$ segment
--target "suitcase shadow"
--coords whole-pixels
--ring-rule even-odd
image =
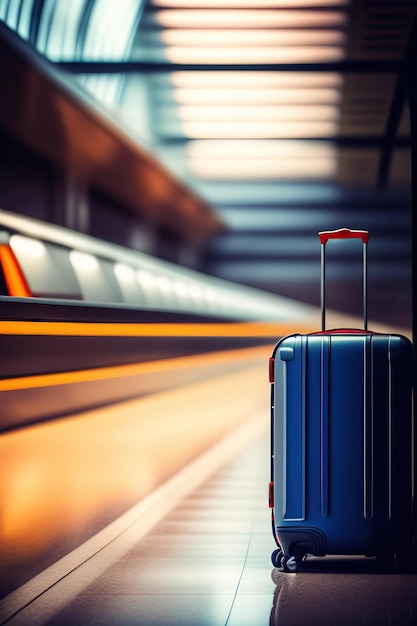
[[[273,569],[271,577],[276,586],[270,620],[270,625],[298,626],[304,624],[311,626],[354,626],[358,625],[379,626],[386,624],[392,626],[417,625],[417,573],[390,573],[387,568],[381,568],[375,559],[368,559],[360,557],[328,557],[318,558],[308,557],[298,573],[285,573],[277,569]]]
[[[328,555],[324,557],[318,557],[308,556],[301,564],[299,572],[330,574],[340,573],[345,574],[353,573],[360,574],[389,574],[412,573],[417,573],[416,568],[411,569],[399,563],[397,568],[391,560],[387,560],[387,562],[381,561],[373,557],[354,556],[344,555],[338,556],[332,555]]]

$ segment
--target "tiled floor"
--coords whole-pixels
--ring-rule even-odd
[[[296,574],[286,574],[272,568],[269,555],[274,547],[270,531],[270,513],[267,507],[268,463],[269,442],[267,433],[263,433],[236,457],[172,510],[139,541],[129,539],[130,547],[118,558],[109,558],[106,548],[72,572],[8,622],[13,625],[84,626],[177,626],[208,626],[327,625],[338,626],[362,624],[368,626],[417,624],[417,575],[376,573],[372,560],[327,558],[308,560],[309,569]]]

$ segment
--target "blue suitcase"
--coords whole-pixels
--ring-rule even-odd
[[[272,553],[272,564],[287,571],[297,571],[306,555],[356,555],[375,556],[383,561],[395,564],[408,558],[412,510],[413,470],[412,379],[413,351],[411,342],[405,336],[374,333],[367,330],[367,231],[339,230],[319,233],[321,245],[321,291],[322,331],[306,335],[296,334],[283,338],[276,344],[270,362],[271,402],[271,466],[270,505],[272,509],[273,533],[278,548]],[[363,245],[363,272],[364,330],[345,329],[325,330],[325,249],[328,239],[361,238]]]

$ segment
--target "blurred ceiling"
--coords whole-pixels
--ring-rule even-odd
[[[315,303],[319,302],[319,246],[316,231],[344,226],[369,229],[370,318],[382,318],[388,312],[393,323],[411,325],[411,147],[405,55],[417,8],[414,0],[91,0],[0,0],[0,19],[91,94],[99,107],[112,114],[116,122],[128,128],[131,136],[214,208],[229,230],[208,240],[205,266],[210,273]],[[354,260],[357,250],[342,246],[342,255],[334,257],[328,276],[334,287],[333,305],[357,313],[356,299],[342,284],[360,277],[360,267]]]

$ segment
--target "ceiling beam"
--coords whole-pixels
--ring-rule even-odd
[[[379,73],[398,72],[401,66],[401,61],[392,59],[380,60],[350,60],[328,63],[265,64],[179,64],[168,62],[157,62],[128,60],[124,61],[109,61],[104,59],[99,61],[62,61],[50,63],[55,67],[73,74],[116,74],[147,73],[182,71],[235,71],[245,72],[249,71],[276,72],[327,72],[350,73]]]
[[[208,203],[171,174],[161,163],[129,137],[127,131],[113,123],[110,116],[101,111],[59,72],[9,29],[0,22],[0,56],[4,88],[0,100],[0,126],[13,138],[56,165],[70,171],[89,186],[102,191],[155,227],[164,228],[178,235],[188,242],[200,243],[210,235],[223,230],[225,226]]]

